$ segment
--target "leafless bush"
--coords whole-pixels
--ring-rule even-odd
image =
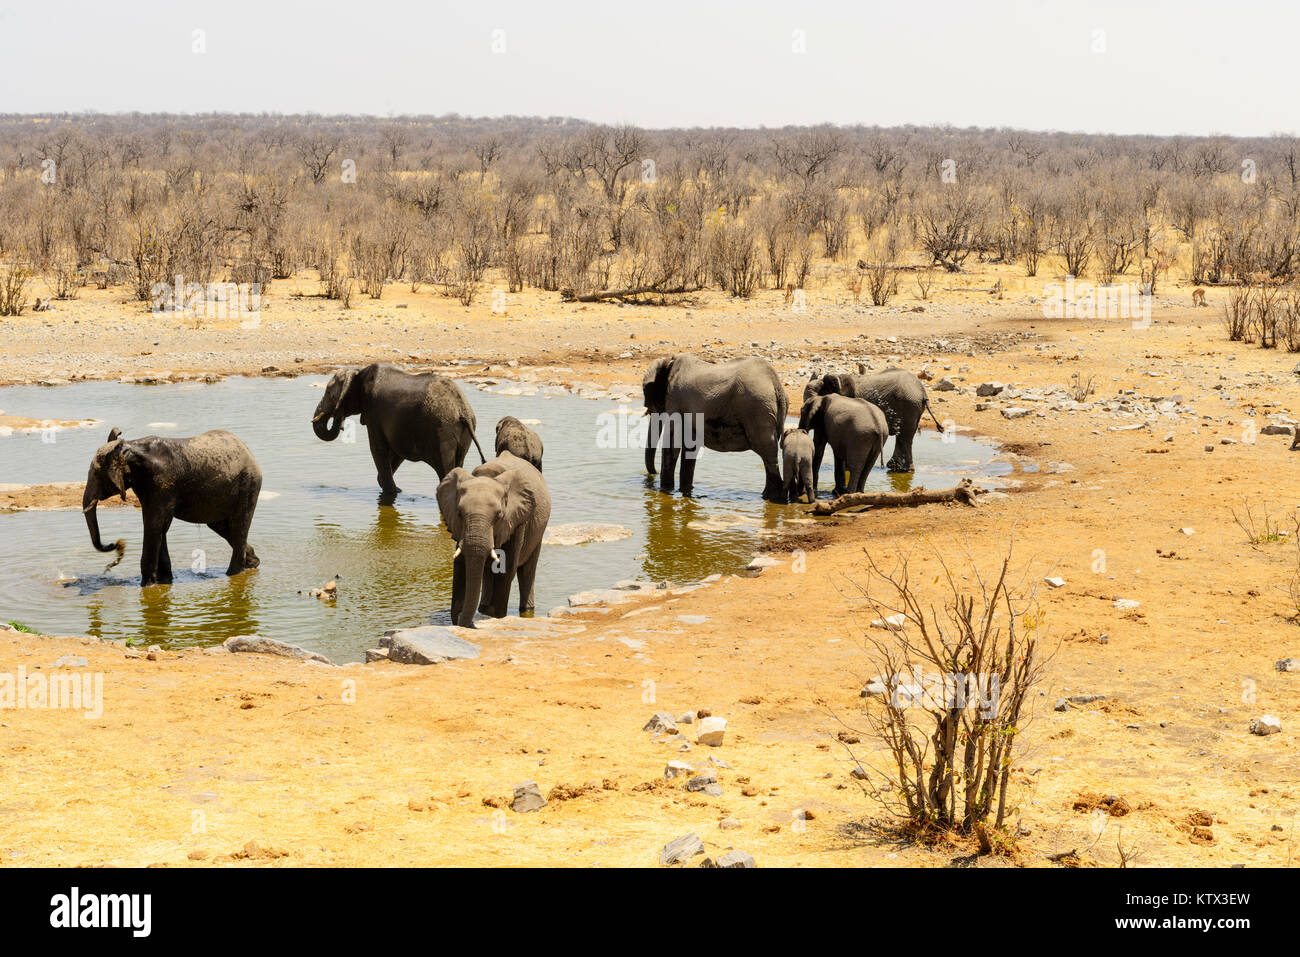
[[[1223,321],[1230,341],[1245,341],[1247,336],[1251,332],[1252,320],[1255,312],[1250,287],[1237,287],[1230,290],[1224,308]]]
[[[1253,298],[1253,313],[1250,319],[1256,337],[1261,348],[1275,348],[1277,344],[1277,330],[1282,304],[1282,291],[1278,286],[1265,282],[1255,287]]]
[[[1008,791],[1018,740],[1031,718],[1031,695],[1048,662],[1041,633],[1043,617],[1031,590],[1012,580],[1010,547],[989,578],[969,559],[970,569],[956,573],[938,553],[939,573],[935,585],[913,579],[907,555],[888,569],[869,556],[865,581],[854,583],[872,613],[891,626],[883,638],[868,630],[867,646],[872,668],[883,686],[878,707],[870,706],[863,714],[873,737],[884,744],[885,766],[878,769],[864,761],[864,791],[918,834],[954,831],[980,835],[982,845],[991,841],[983,829],[988,822],[1001,831],[1006,825]],[[971,589],[962,583],[974,579]]]
[[[87,277],[86,271],[78,266],[74,252],[65,249],[57,253],[50,264],[49,283],[53,290],[55,299],[62,300],[76,299],[81,289],[85,286]]]
[[[922,301],[928,301],[930,297],[936,277],[935,273],[932,269],[926,268],[916,272],[915,277],[918,296]]]
[[[1280,298],[1277,304],[1279,315],[1277,326],[1277,331],[1281,342],[1289,353],[1300,352],[1300,289],[1291,288]]]
[[[24,264],[13,264],[0,271],[0,316],[19,316],[27,304],[27,295],[31,272]]]

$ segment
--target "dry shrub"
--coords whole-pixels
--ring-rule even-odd
[[[872,736],[884,744],[888,766],[868,769],[863,789],[916,834],[974,833],[987,845],[986,822],[1001,830],[1006,825],[1008,787],[1017,743],[1031,717],[1030,696],[1050,657],[1042,648],[1042,614],[1031,590],[1011,581],[1011,550],[1009,546],[990,580],[968,555],[969,569],[957,574],[937,552],[940,573],[933,581],[937,594],[913,578],[907,555],[888,570],[868,555],[866,581],[853,583],[879,620],[905,616],[900,630],[868,631],[866,644],[871,663],[887,689],[864,714]],[[962,577],[975,581],[969,590]]]
[[[27,304],[27,296],[31,273],[27,266],[20,264],[14,264],[0,272],[0,316],[19,316]]]
[[[1254,310],[1250,286],[1231,289],[1224,307],[1223,322],[1230,341],[1248,341],[1246,337],[1250,334]]]

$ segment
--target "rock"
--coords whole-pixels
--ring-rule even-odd
[[[744,851],[732,850],[723,855],[715,862],[708,858],[701,863],[700,867],[725,868],[752,868],[756,867],[753,856]]]
[[[722,746],[727,723],[726,718],[711,716],[702,719],[700,723],[699,732],[697,736],[697,743],[713,747]]]
[[[1260,429],[1258,434],[1265,435],[1284,435],[1289,436],[1293,434],[1293,429],[1287,426],[1274,424],[1270,424]]]
[[[399,629],[386,632],[379,645],[388,650],[388,660],[401,664],[430,665],[458,659],[473,659],[479,656],[479,646],[460,638],[444,626],[425,626],[415,628]]]
[[[338,587],[336,580],[332,580],[320,588],[316,589],[310,589],[309,596],[322,600],[331,601],[337,598]]]
[[[537,784],[532,781],[525,781],[515,787],[511,804],[511,809],[518,813],[527,813],[539,810],[547,804],[546,800],[541,794]]]
[[[686,785],[686,790],[692,792],[703,792],[712,796],[721,796],[723,792],[717,781],[716,774],[712,771],[706,771],[689,779]]]
[[[1002,416],[1007,419],[1016,419],[1027,416],[1031,414],[1031,410],[1023,407],[1008,407],[1001,410]]]
[[[1195,530],[1189,527],[1185,527],[1180,529],[1181,533],[1188,536],[1195,534]]]
[[[693,724],[696,719],[695,712],[686,712],[677,718],[676,721],[679,724]]]
[[[73,655],[64,655],[53,662],[51,668],[80,668],[87,667],[89,663],[85,657]]]
[[[981,383],[977,388],[976,394],[981,397],[988,397],[995,396],[1002,392],[1006,387],[1004,383],[994,382]]]
[[[742,823],[738,820],[733,818],[724,818],[719,823],[719,829],[724,830],[738,829],[742,827]]]
[[[693,766],[685,762],[673,760],[666,765],[664,776],[665,780],[671,780],[683,775],[692,773],[694,770]]]
[[[389,656],[389,650],[385,648],[376,648],[365,650],[365,660],[367,663],[384,660],[388,660]]]
[[[1275,663],[1276,670],[1280,672],[1300,672],[1300,658],[1292,657],[1284,658]]]
[[[258,636],[245,635],[228,638],[223,644],[226,649],[233,653],[250,653],[271,655],[306,661],[314,661],[328,665],[333,663],[325,657],[294,645]]]
[[[1129,599],[1116,599],[1113,603],[1113,607],[1119,610],[1129,610],[1136,609],[1141,604],[1138,601]]]
[[[1252,720],[1249,731],[1253,734],[1263,736],[1279,733],[1282,729],[1279,719],[1270,715],[1265,715]]]
[[[659,860],[661,866],[669,866],[686,861],[690,858],[704,853],[704,848],[701,840],[696,834],[690,833],[674,840],[665,845],[661,851]]]
[[[869,697],[887,694],[888,688],[884,680],[881,677],[877,676],[870,679],[867,684],[860,692],[860,697]]]
[[[906,622],[906,617],[902,612],[883,619],[876,619],[871,622],[871,627],[885,630],[898,631],[903,630]]]
[[[1067,712],[1069,709],[1069,702],[1064,698],[1058,698],[1055,703],[1054,710],[1058,712]]]
[[[1044,578],[1044,582],[1052,588],[1058,588],[1063,587],[1066,583],[1064,579],[1057,577]]]
[[[667,712],[658,712],[651,717],[643,727],[642,730],[647,732],[677,734],[678,730],[676,723],[671,715]]]
[[[947,392],[956,391],[957,387],[955,383],[943,376],[933,387],[936,392]]]
[[[1107,696],[1103,694],[1084,694],[1080,695],[1071,696],[1067,699],[1070,704],[1077,705],[1083,705],[1105,700]]]

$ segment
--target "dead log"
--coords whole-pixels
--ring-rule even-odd
[[[657,285],[649,285],[622,289],[610,289],[579,295],[571,289],[561,290],[561,300],[565,302],[574,302],[589,303],[612,299],[622,300],[637,296],[652,294],[659,295],[674,295],[698,292],[703,287],[680,285],[673,287],[665,287]]]
[[[976,497],[981,491],[968,479],[963,479],[958,485],[948,489],[930,491],[921,486],[906,492],[871,492],[849,493],[828,501],[818,501],[811,510],[811,514],[825,516],[845,509],[862,506],[882,507],[909,506],[937,503],[957,502],[971,506],[976,506]]]

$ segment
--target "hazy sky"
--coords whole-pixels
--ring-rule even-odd
[[[878,124],[932,123],[1114,132],[1263,134],[1300,129],[1295,60],[1300,10],[1293,2],[1162,0],[1048,2],[1044,0],[906,0],[805,3],[758,0],[612,0],[608,2],[409,2],[106,0],[0,1],[0,112],[123,111],[216,111],[567,116],[648,126],[775,126],[824,122]]]

